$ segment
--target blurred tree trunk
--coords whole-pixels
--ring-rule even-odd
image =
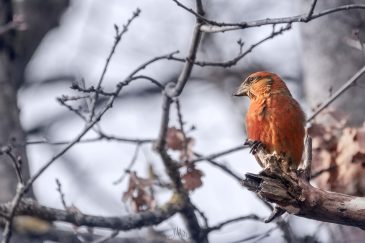
[[[15,58],[15,54],[13,46],[15,34],[14,30],[10,30],[0,36],[0,118],[0,143],[2,147],[11,144],[21,144],[25,142],[25,136],[20,124],[19,115],[19,110],[17,106],[17,91],[14,78],[13,70],[13,66]],[[12,199],[15,194],[17,179],[12,163],[13,163],[10,158],[3,153],[0,158],[0,202],[6,202]],[[0,3],[0,25],[4,26],[12,21],[13,17],[13,10],[11,1],[3,0]],[[15,146],[11,151],[16,157],[20,156],[22,161],[22,166],[24,179],[29,179],[29,170],[25,147],[23,146]]]
[[[20,16],[24,21],[26,25],[26,29],[21,32],[11,29],[0,34],[0,147],[7,146],[11,144],[24,144],[26,140],[26,136],[21,126],[19,115],[20,112],[17,105],[17,91],[24,82],[25,78],[24,75],[26,66],[31,58],[40,42],[49,30],[57,26],[61,14],[69,4],[69,0],[54,0],[50,1],[36,0],[20,1],[0,0],[0,27],[5,26],[13,21],[15,15]],[[3,154],[0,157],[0,202],[2,203],[11,200],[15,194],[17,182],[17,178],[11,161],[7,155]],[[29,166],[25,146],[14,146],[11,151],[16,157],[20,157],[22,162],[22,173],[25,180],[30,177]],[[34,240],[18,235],[14,235],[11,242],[25,243],[41,242],[38,240]],[[33,197],[33,193],[31,190],[27,195]]]
[[[365,33],[365,12],[362,10],[351,10],[336,13],[322,17],[306,24],[301,24],[302,44],[302,58],[305,90],[308,103],[312,108],[327,99],[331,88],[335,91],[359,70],[365,63],[364,53],[359,43],[359,39],[354,33],[359,32],[360,39]],[[364,89],[356,86],[351,88],[330,106],[338,110],[343,111],[349,115],[349,126],[356,126],[362,124],[365,118],[365,106]],[[364,231],[357,228],[335,225],[331,225],[336,228],[336,233],[333,238],[334,242],[363,242],[365,235]],[[320,0],[317,4],[315,12],[335,7],[340,5],[356,3],[363,3],[363,1],[335,0]],[[301,12],[308,11],[310,4],[312,0],[300,1],[301,5]],[[364,84],[365,76],[358,82]],[[364,194],[359,196],[365,196],[365,187]]]
[[[305,24],[300,25],[302,37],[302,50],[304,81],[305,90],[308,102],[311,109],[328,98],[330,89],[336,90],[360,69],[365,64],[364,52],[358,47],[359,43],[354,34],[356,31],[360,31],[360,35],[364,35],[365,19],[365,14],[363,10],[352,10],[348,11],[343,11],[322,17]],[[359,125],[363,123],[365,117],[364,113],[365,109],[364,102],[364,88],[354,88],[350,89],[337,100],[331,107],[350,113],[351,112],[349,121],[351,125]],[[334,0],[322,0],[317,3],[315,10],[316,12],[342,5],[354,3],[361,3],[364,1]],[[301,5],[301,12],[307,12],[312,0],[305,1],[300,1]],[[362,77],[360,81],[364,84],[365,77]]]

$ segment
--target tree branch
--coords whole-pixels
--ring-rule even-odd
[[[212,226],[206,229],[207,234],[208,233],[212,231],[219,230],[223,227],[229,224],[234,223],[241,221],[248,220],[253,220],[263,222],[263,219],[258,216],[255,214],[249,214],[251,215],[242,216],[235,218],[227,220],[218,224],[214,226]]]
[[[198,154],[195,154],[199,157],[196,159],[191,161],[191,163],[196,163],[205,160],[210,160],[215,159],[219,157],[224,156],[228,154],[230,154],[237,151],[248,148],[250,146],[244,145],[239,145],[237,146],[220,152],[214,153],[210,155],[206,156],[202,156]]]
[[[257,193],[258,196],[269,202],[274,203],[291,214],[315,220],[339,224],[353,226],[365,229],[365,198],[361,197],[356,197],[343,194],[326,191],[312,187],[305,176],[297,176],[286,174],[277,167],[269,173],[267,171],[261,175],[247,173],[243,183],[246,188]],[[271,154],[268,159],[272,164],[279,163],[278,158]]]
[[[15,212],[15,216],[24,215],[33,216],[49,222],[58,221],[69,223],[78,226],[83,226],[105,228],[125,231],[158,224],[169,218],[182,209],[182,205],[177,203],[168,203],[165,205],[152,211],[146,211],[126,216],[114,217],[107,217],[84,214],[77,212],[71,212],[64,210],[47,207],[40,205],[35,201],[31,199],[22,199],[20,202]],[[11,210],[11,204],[6,203],[4,204],[0,204],[0,212],[4,214],[9,214]]]
[[[291,24],[287,24],[286,26],[282,27],[278,30],[276,31],[272,31],[268,36],[257,42],[251,45],[245,52],[241,52],[241,49],[238,55],[230,60],[226,61],[219,62],[201,61],[196,61],[192,63],[195,65],[203,67],[206,66],[211,66],[230,67],[236,65],[241,59],[253,51],[256,47],[280,34],[281,34],[286,31],[291,29]],[[182,62],[186,60],[185,59],[176,57],[174,57],[171,59]]]
[[[307,120],[307,122],[311,122],[319,113],[327,107],[343,93],[351,87],[365,72],[365,66],[364,66],[350,79],[339,88],[334,94],[330,96],[328,100],[327,100],[321,105],[316,110]]]
[[[297,22],[303,22],[305,23],[323,16],[334,13],[340,11],[346,11],[352,9],[365,9],[365,4],[348,4],[350,5],[345,5],[330,9],[325,10],[319,13],[310,15],[311,12],[295,16],[280,18],[275,18],[271,19],[269,18],[258,20],[246,22],[245,21],[238,23],[231,23],[217,22],[210,20],[204,19],[205,24],[201,26],[201,31],[211,33],[231,31],[236,30],[257,27],[265,25],[280,24],[285,24],[285,23],[289,24]],[[312,4],[313,10],[314,11],[315,4]]]

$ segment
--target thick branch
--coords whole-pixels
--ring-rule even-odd
[[[325,191],[311,186],[305,177],[293,177],[283,173],[266,176],[262,175],[246,174],[244,181],[244,186],[250,190],[256,192],[258,196],[269,202],[275,203],[280,207],[290,213],[298,216],[321,221],[346,225],[353,226],[365,229],[365,198],[361,197],[356,197],[343,194]]]
[[[68,211],[42,206],[33,200],[29,199],[20,201],[15,213],[17,215],[24,215],[33,216],[50,222],[55,221],[60,221],[70,223],[77,226],[84,226],[104,228],[119,230],[123,230],[124,231],[158,224],[169,218],[182,209],[181,204],[173,204],[169,203],[162,207],[151,211],[146,211],[126,216],[114,217],[107,217],[84,214],[78,212],[74,213]],[[0,204],[0,212],[8,215],[11,210],[11,204],[7,203],[5,204]]]

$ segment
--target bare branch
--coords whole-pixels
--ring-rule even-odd
[[[311,186],[305,177],[293,177],[293,175],[288,175],[283,172],[277,171],[269,176],[265,175],[258,175],[247,173],[244,182],[244,186],[250,190],[256,192],[259,196],[265,200],[276,204],[287,212],[295,215],[320,221],[328,222],[358,227],[364,229],[365,227],[365,199],[362,197],[356,197],[338,193],[325,191]],[[274,160],[271,155],[269,159]]]
[[[80,140],[78,144],[82,143],[86,143],[99,142],[103,140],[109,141],[122,142],[126,143],[139,144],[152,143],[155,141],[152,139],[144,139],[132,138],[120,137],[111,135],[101,134],[100,136],[93,138],[84,139]],[[52,145],[56,146],[63,145],[70,143],[70,141],[55,141],[55,142],[43,140],[39,140],[37,141],[27,141],[25,145]],[[14,144],[14,146],[24,146],[24,144]]]
[[[65,199],[65,195],[62,190],[62,185],[60,181],[56,178],[56,182],[57,188],[58,194],[59,192],[61,202],[65,210],[67,210],[68,207],[67,206]]]
[[[100,77],[99,81],[98,81],[95,94],[92,100],[89,122],[92,121],[95,112],[96,104],[96,103],[98,99],[99,92],[98,92],[101,87],[103,81],[111,59],[113,56],[117,47],[123,36],[128,30],[129,25],[133,22],[132,21],[138,17],[141,11],[138,7],[133,13],[131,18],[127,20],[127,24],[123,25],[123,29],[119,33],[119,29],[117,25],[115,25],[115,28],[116,34],[114,43],[104,66],[104,68]]]
[[[323,16],[331,14],[340,11],[346,11],[352,9],[365,9],[365,4],[349,4],[326,10],[316,14],[309,15],[311,12],[295,16],[289,17],[279,18],[275,18],[271,19],[269,18],[253,21],[245,22],[245,21],[238,23],[231,23],[217,22],[210,20],[205,19],[204,22],[209,24],[201,25],[201,31],[204,32],[214,33],[219,32],[223,32],[256,27],[265,25],[280,24],[286,24],[284,23],[291,24],[297,22],[303,22],[305,23]],[[312,4],[313,10],[314,10],[315,5]]]
[[[311,18],[314,12],[315,7],[317,2],[317,0],[313,0],[309,10],[308,14],[306,18],[306,21],[309,21]]]
[[[321,175],[326,172],[329,172],[337,168],[339,166],[336,164],[332,165],[329,166],[329,167],[322,169],[312,173],[311,178],[312,179],[313,179]]]
[[[244,237],[244,238],[237,241],[229,242],[232,243],[240,243],[256,239],[256,240],[251,242],[255,243],[260,242],[260,240],[269,236],[270,236],[271,232],[272,232],[278,228],[276,227],[274,227],[269,229],[264,232],[256,234],[250,235],[252,236]]]
[[[25,199],[20,201],[19,205],[14,215],[27,215],[39,218],[49,222],[57,221],[66,222],[77,226],[81,226],[105,228],[125,231],[158,224],[174,215],[182,209],[182,205],[175,203],[168,203],[157,209],[133,214],[125,216],[115,217],[107,217],[84,214],[77,212],[70,212],[66,210],[62,210],[39,205],[37,202],[31,199]],[[4,214],[10,213],[12,205],[8,203],[0,204],[0,212]]]
[[[180,127],[181,132],[183,136],[184,155],[183,157],[185,158],[185,164],[187,163],[189,158],[188,157],[188,142],[184,127],[184,123],[181,110],[181,105],[179,100],[177,98],[175,102],[176,106],[177,114]]]
[[[327,107],[342,94],[356,83],[356,82],[365,72],[365,66],[364,66],[350,79],[345,83],[333,94],[319,107],[316,110],[312,115],[311,114],[307,120],[307,122],[311,122],[319,113]]]
[[[214,166],[215,166],[221,169],[229,175],[236,179],[241,185],[242,179],[242,178],[231,170],[226,166],[221,163],[214,161],[214,158],[205,157],[198,153],[194,152],[194,155],[198,157],[198,160],[202,161],[205,160],[207,161]]]
[[[180,7],[184,9],[192,14],[198,19],[205,21],[207,19],[203,18],[205,17],[203,16],[198,13],[196,13],[193,9],[189,8],[188,7],[184,5],[180,2],[176,0],[171,0],[173,1]],[[203,9],[202,6],[198,9]],[[204,10],[203,13],[204,15]],[[200,3],[201,5],[201,2]]]
[[[124,171],[124,172],[120,178],[113,182],[114,186],[115,185],[122,183],[126,176],[130,171],[137,160],[139,151],[140,149],[140,144],[137,144],[136,149],[135,147],[135,151],[129,164]]]
[[[96,240],[90,243],[101,243],[106,242],[114,238],[118,235],[119,231],[117,230],[115,231],[113,231],[110,235],[102,237],[101,238]]]
[[[271,32],[270,35],[250,46],[245,52],[241,53],[241,50],[237,56],[230,60],[221,62],[198,61],[194,61],[194,65],[205,67],[203,66],[211,66],[230,67],[236,65],[241,59],[253,51],[256,47],[280,34],[281,34],[286,31],[291,29],[291,24],[289,24],[284,27],[283,27],[276,31]],[[182,62],[184,61],[184,59],[175,57],[171,59]]]
[[[253,220],[263,222],[263,219],[258,216],[255,214],[251,214],[249,215],[241,216],[239,217],[227,220],[216,225],[208,228],[206,229],[207,233],[211,232],[212,231],[219,230],[225,226],[229,224],[234,223],[241,221],[248,220]]]
[[[249,146],[245,145],[240,145],[235,147],[219,152],[206,156],[202,156],[197,154],[198,156],[198,158],[190,162],[195,163],[205,160],[210,160],[215,159],[219,157],[224,156],[228,154],[230,154],[234,152],[239,151],[243,149],[249,148]]]
[[[21,169],[22,162],[20,157],[17,158],[12,152],[12,151],[11,147],[7,146],[4,146],[1,148],[0,155],[4,153],[5,154],[9,157],[12,162],[13,167],[17,177],[18,181],[18,183],[23,184],[24,184],[24,182]]]

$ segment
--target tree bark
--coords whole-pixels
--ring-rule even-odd
[[[21,15],[26,23],[26,30],[21,32],[12,29],[0,35],[0,135],[0,146],[7,146],[13,144],[11,151],[14,156],[21,158],[22,164],[22,175],[26,181],[30,176],[25,144],[26,140],[24,131],[22,129],[19,116],[20,112],[17,105],[17,93],[18,89],[25,80],[24,75],[26,66],[39,44],[48,31],[58,25],[58,21],[61,14],[67,6],[69,1],[65,0],[41,1],[37,0],[23,1],[15,3],[10,0],[0,0],[0,26],[3,26],[13,21],[14,15]],[[0,158],[0,202],[5,202],[11,200],[15,193],[17,181],[11,158],[3,154]],[[29,196],[32,196],[31,190]]]
[[[258,194],[258,196],[267,201],[272,203],[276,203],[279,207],[291,214],[320,221],[352,226],[365,229],[365,198],[351,196],[339,193],[325,191],[311,186],[305,178],[286,174],[282,172],[268,175],[258,175],[247,173],[243,183],[244,186]]]
[[[19,110],[17,106],[17,90],[15,84],[14,75],[12,70],[15,58],[15,54],[13,46],[15,34],[14,29],[0,36],[0,118],[0,142],[1,146],[8,146],[12,144],[24,144],[25,140],[25,135],[21,127],[19,116]],[[2,154],[0,158],[0,202],[5,202],[11,200],[15,194],[17,179],[13,165],[13,161],[6,154]],[[0,2],[0,25],[4,25],[12,21],[13,15],[12,5],[11,1],[4,0]],[[27,158],[25,148],[24,146],[15,146],[10,150],[15,157],[20,157],[22,162],[22,171],[24,179],[29,179],[29,171]]]

